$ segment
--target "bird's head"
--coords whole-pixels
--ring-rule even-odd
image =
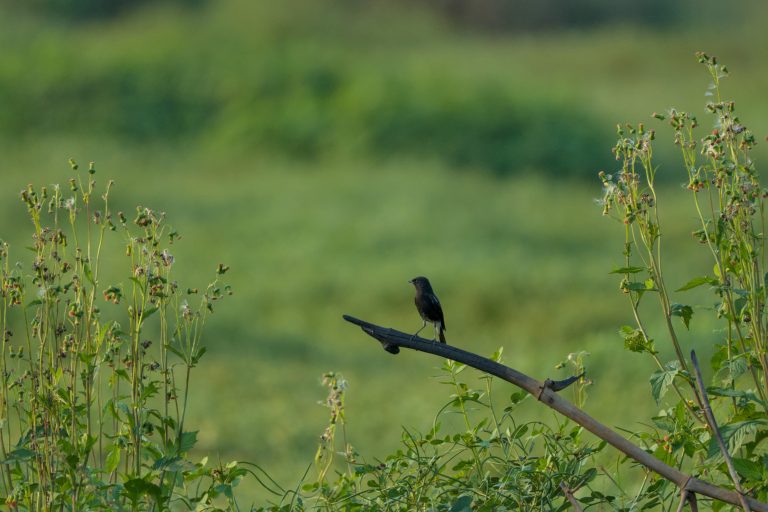
[[[416,289],[421,290],[427,290],[431,288],[429,281],[426,277],[420,276],[409,280],[409,284],[410,283],[414,285]]]

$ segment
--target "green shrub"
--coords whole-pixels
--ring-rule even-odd
[[[565,423],[552,427],[540,422],[525,422],[515,418],[521,405],[529,396],[523,392],[512,393],[508,405],[500,410],[494,406],[495,379],[485,376],[483,389],[472,389],[459,376],[468,367],[446,360],[441,369],[440,379],[452,392],[448,402],[439,410],[429,431],[423,434],[403,428],[401,448],[380,461],[366,461],[351,445],[346,435],[345,397],[348,385],[341,375],[330,373],[323,377],[329,392],[324,404],[330,411],[329,427],[322,433],[315,461],[315,473],[295,491],[287,492],[280,502],[257,509],[263,511],[313,510],[342,511],[394,511],[437,510],[441,511],[562,510],[568,505],[560,483],[574,489],[589,486],[597,474],[593,460],[606,444],[586,442],[580,427]],[[600,497],[596,493],[591,501],[596,505],[610,501],[613,497]],[[501,352],[492,357],[500,361]]]
[[[446,85],[435,82],[421,90],[416,90],[404,84],[388,87],[387,92],[366,114],[362,123],[368,130],[368,150],[379,156],[411,155],[444,161],[456,167],[471,167],[488,169],[499,175],[510,175],[531,169],[552,174],[568,176],[584,176],[586,170],[601,162],[607,162],[606,153],[595,149],[601,146],[598,124],[590,114],[577,108],[513,96],[497,87],[480,87],[475,90],[445,93]]]
[[[2,2],[13,8],[24,9],[35,13],[54,18],[75,21],[81,21],[113,18],[135,9],[150,2],[146,0],[2,0]],[[204,0],[168,0],[186,6],[199,6]]]
[[[360,152],[377,159],[418,158],[440,161],[459,169],[486,169],[502,177],[532,169],[561,176],[585,177],[588,170],[609,162],[609,153],[597,149],[603,146],[600,126],[592,114],[575,106],[513,96],[498,85],[481,84],[461,90],[439,77],[425,81],[392,81],[389,86],[367,90],[340,64],[311,62],[308,55],[293,57],[264,59],[256,70],[234,89],[226,91],[197,79],[187,59],[159,59],[155,64],[138,67],[131,61],[115,62],[107,68],[88,68],[75,76],[62,66],[53,66],[33,77],[35,87],[14,88],[15,72],[0,73],[0,90],[8,91],[9,107],[0,114],[0,132],[8,139],[43,133],[101,134],[125,141],[179,143],[192,140],[229,147],[254,149],[298,159],[315,158],[338,152]]]
[[[649,24],[656,27],[661,26],[676,25],[685,20],[685,2],[666,2],[662,0],[651,0],[644,2],[636,2],[629,0],[591,0],[583,1],[555,0],[544,0],[533,3],[517,0],[480,0],[472,2],[464,2],[460,0],[421,0],[421,2],[442,13],[449,19],[460,25],[487,30],[499,30],[532,31],[545,29],[589,27],[602,24],[628,22]]]

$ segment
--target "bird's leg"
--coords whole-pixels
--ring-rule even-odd
[[[426,320],[423,320],[423,324],[421,328],[415,333],[412,335],[410,340],[412,341],[426,326]]]
[[[435,333],[433,340],[433,343],[436,343],[438,338],[439,333],[438,328],[439,322],[434,322],[433,325]]]

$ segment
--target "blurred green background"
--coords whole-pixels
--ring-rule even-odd
[[[441,362],[412,352],[392,357],[341,318],[343,312],[410,332],[420,326],[407,279],[428,275],[445,307],[449,342],[488,355],[503,345],[507,363],[538,378],[566,376],[570,371],[554,369],[569,353],[588,350],[587,367],[593,382],[586,410],[609,424],[633,429],[656,408],[648,391],[649,361],[623,350],[617,328],[632,318],[611,269],[622,263],[623,229],[600,214],[598,169],[614,170],[610,151],[617,122],[641,121],[658,128],[668,279],[674,288],[711,269],[705,253],[689,236],[696,225],[669,128],[649,117],[672,106],[697,112],[706,130],[710,125],[703,108],[708,78],[692,54],[699,49],[718,55],[734,73],[723,85],[760,141],[768,132],[768,35],[764,27],[768,6],[763,2],[581,0],[514,1],[240,0],[0,0],[0,233],[21,257],[30,232],[17,193],[26,183],[66,182],[69,158],[96,162],[99,180],[114,179],[118,209],[140,204],[163,210],[184,238],[176,249],[177,274],[189,285],[203,285],[219,261],[229,264],[235,295],[218,309],[207,328],[208,354],[198,369],[189,424],[200,429],[200,454],[256,461],[287,486],[293,486],[310,462],[326,420],[319,375],[333,369],[348,377],[348,438],[368,461],[397,447],[401,425],[426,430],[449,393],[434,377]],[[718,326],[696,318],[684,346],[706,349]],[[709,297],[681,297],[705,313]],[[531,403],[520,414],[549,418]],[[652,324],[660,348],[666,347],[663,331]],[[258,488],[249,482],[246,495],[262,499]],[[757,150],[758,167],[768,154],[763,143]],[[648,300],[643,311],[652,316],[656,306]],[[499,386],[501,398],[514,390]]]

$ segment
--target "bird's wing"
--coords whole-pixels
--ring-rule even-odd
[[[430,293],[429,299],[434,308],[435,308],[436,312],[439,316],[441,325],[442,325],[443,329],[446,329],[445,326],[444,316],[440,302],[436,295]]]

